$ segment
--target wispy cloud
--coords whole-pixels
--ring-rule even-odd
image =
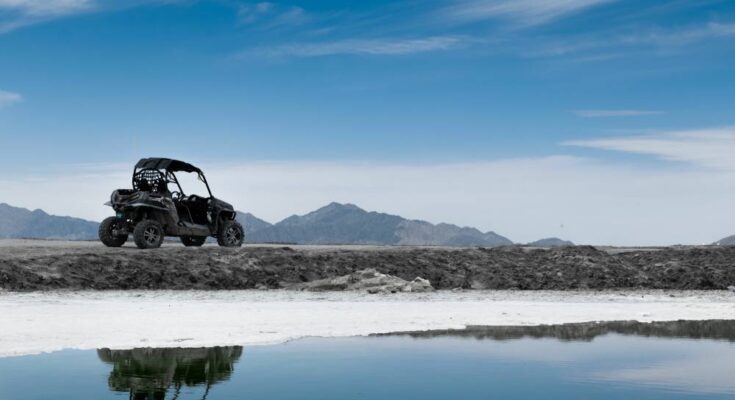
[[[303,24],[311,20],[310,16],[303,8],[295,6],[290,6],[286,7],[269,2],[260,2],[252,4],[243,4],[238,7],[237,14],[240,22],[244,24],[250,24],[263,23],[270,28],[280,26],[293,26]]]
[[[735,36],[735,23],[708,22],[704,24],[684,28],[670,29],[656,28],[618,34],[609,34],[605,36],[594,36],[567,38],[559,40],[538,40],[536,45],[531,47],[531,51],[526,51],[526,56],[537,57],[548,57],[563,56],[573,54],[591,54],[585,60],[603,60],[621,56],[634,49],[656,49],[661,50],[682,48],[709,40],[723,39]],[[607,53],[614,49],[616,52],[612,54]]]
[[[0,33],[6,33],[19,28],[39,22],[51,19],[87,11],[93,8],[95,4],[95,0],[0,0]]]
[[[643,110],[624,109],[608,110],[602,110],[599,109],[595,110],[574,110],[573,113],[578,116],[586,118],[622,117],[627,117],[648,116],[665,114],[661,111]]]
[[[99,0],[0,0],[0,34],[7,33],[23,27],[79,14],[109,10],[119,10],[149,4],[170,5],[184,2],[187,0],[133,0],[121,1]]]
[[[546,23],[591,7],[615,1],[616,0],[463,0],[443,11],[444,15],[452,19],[462,21],[476,21],[494,18],[500,18],[510,20],[515,23],[528,26]]]
[[[244,4],[239,6],[237,12],[238,17],[241,22],[248,24],[253,23],[257,21],[264,16],[271,12],[273,8],[273,4],[268,2],[262,2],[254,4]]]
[[[720,128],[660,133],[661,134],[568,141],[565,145],[631,153],[649,155],[665,160],[691,163],[703,167],[724,170],[735,170],[735,127]]]
[[[238,56],[243,57],[254,54],[275,57],[313,57],[337,55],[404,55],[427,52],[453,49],[463,44],[464,38],[457,36],[431,36],[433,37],[402,39],[385,38],[377,39],[350,39],[328,42],[290,44],[242,51]]]
[[[12,92],[0,90],[0,109],[17,103],[22,101],[23,97],[20,94]]]
[[[27,15],[36,16],[44,16],[63,15],[72,13],[87,9],[92,6],[93,0],[0,0],[0,9],[15,11],[23,13]]]
[[[683,46],[713,38],[723,38],[735,36],[735,24],[729,23],[710,22],[703,25],[691,27],[685,29],[671,30],[656,30],[646,31],[624,36],[618,39],[618,43],[622,44],[639,45],[674,46]]]

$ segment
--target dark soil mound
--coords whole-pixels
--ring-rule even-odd
[[[145,251],[129,248],[111,248],[72,245],[51,247],[0,247],[0,288],[11,290],[84,289],[110,290],[117,289],[219,289],[284,288],[297,286],[301,283],[342,276],[369,268],[410,281],[417,277],[428,279],[434,288],[551,290],[633,288],[664,289],[725,289],[735,283],[735,248],[718,247],[647,250],[612,252],[584,246],[547,249],[531,249],[518,247],[446,249],[442,248],[399,248],[393,247],[364,249],[264,247],[233,249],[206,246],[202,248],[167,247]]]

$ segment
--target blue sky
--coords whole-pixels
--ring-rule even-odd
[[[142,156],[163,155],[197,161],[223,172],[228,165],[279,165],[273,179],[290,179],[282,166],[379,169],[465,166],[472,175],[486,166],[516,162],[509,170],[516,171],[551,160],[572,159],[582,165],[559,167],[556,180],[566,169],[590,169],[589,164],[609,171],[610,188],[627,173],[661,183],[660,175],[679,177],[683,191],[694,191],[692,173],[720,180],[733,171],[729,150],[735,150],[733,107],[735,96],[735,3],[731,1],[497,0],[396,1],[310,1],[270,2],[167,0],[109,1],[97,0],[0,0],[0,167],[25,178],[6,183],[8,189],[74,165],[125,165]],[[330,197],[437,222],[443,220],[502,231],[498,214],[477,222],[455,210],[469,207],[438,199],[421,211],[408,204],[399,206],[327,188],[311,202],[272,202],[281,189],[260,193],[252,186],[249,191],[232,193],[272,220],[305,210]],[[728,229],[725,225],[713,233],[703,221],[696,235],[662,239],[641,235],[640,242],[714,240]],[[475,216],[494,206],[469,184],[457,189],[479,203],[469,209]],[[563,222],[548,221],[546,229],[517,231],[515,236],[564,235]],[[53,209],[54,205],[9,194],[5,198]],[[626,240],[620,232],[594,240],[617,243]],[[81,212],[70,206],[54,210],[63,213]],[[391,175],[364,177],[369,184]],[[487,175],[486,186],[496,185],[495,175]],[[577,240],[585,241],[589,232],[581,228]],[[272,198],[261,202],[250,200],[258,194]],[[606,194],[610,204],[616,204],[615,191]],[[530,194],[542,189],[529,180]],[[84,214],[96,219],[105,209]],[[379,197],[398,196],[390,190]],[[681,197],[678,208],[690,203]],[[322,179],[326,171],[309,179]]]

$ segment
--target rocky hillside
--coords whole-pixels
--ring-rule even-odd
[[[293,215],[273,225],[267,225],[257,222],[260,229],[249,228],[250,234],[247,240],[254,243],[334,244],[406,245],[481,246],[488,247],[513,244],[510,240],[493,232],[484,233],[474,228],[459,227],[451,224],[440,224],[436,225],[423,221],[405,219],[399,216],[375,212],[369,212],[351,204],[333,203],[302,216]]]
[[[4,203],[0,203],[0,238],[33,238],[79,240],[97,239],[98,223],[77,218],[50,215],[40,209],[32,211],[24,208],[14,207]]]

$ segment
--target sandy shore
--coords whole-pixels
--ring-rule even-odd
[[[636,320],[643,321],[735,319],[735,294],[725,291],[625,291],[603,292],[575,291],[500,291],[440,292],[425,294],[370,295],[361,293],[311,293],[280,291],[112,291],[0,293],[0,356],[10,356],[69,349],[156,347],[188,347],[226,345],[246,345],[274,343],[307,336],[333,337],[404,331],[417,331],[433,329],[461,329],[468,325],[530,325],[598,321]]]

